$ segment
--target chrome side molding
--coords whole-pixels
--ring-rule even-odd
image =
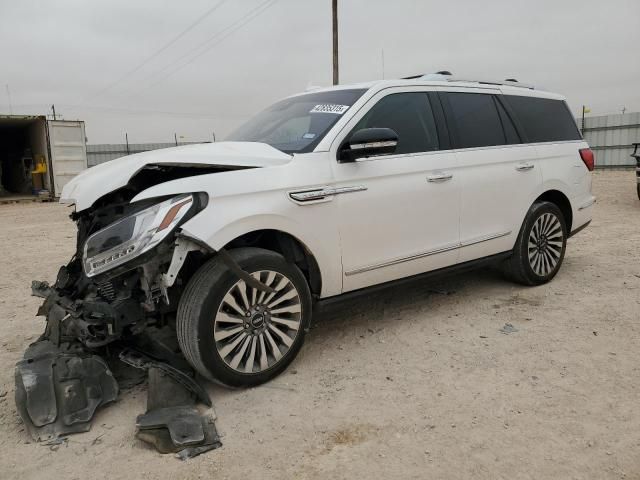
[[[381,263],[357,268],[344,273],[345,276],[351,276],[357,274],[363,273],[377,269],[395,265],[442,253],[461,248],[510,235],[512,231],[507,231],[475,238],[466,241],[444,246],[439,248],[404,257],[394,259]]]
[[[329,201],[335,195],[368,190],[367,187],[362,185],[356,186],[332,187],[324,187],[316,189],[300,191],[289,192],[289,197],[297,203],[305,203],[321,201]]]

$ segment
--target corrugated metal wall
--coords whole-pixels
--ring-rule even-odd
[[[147,144],[129,144],[128,149],[126,144],[101,144],[87,145],[87,161],[89,168],[104,162],[125,156],[131,154],[164,148],[175,147],[175,143],[149,143]],[[185,145],[200,142],[186,142],[184,143],[179,143],[179,145]]]
[[[619,114],[601,116],[586,116],[583,135],[595,154],[597,168],[635,165],[635,160],[629,155],[633,152],[632,143],[640,141],[640,112]],[[581,127],[581,118],[576,120]]]

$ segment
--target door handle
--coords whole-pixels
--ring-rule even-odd
[[[524,163],[517,165],[516,168],[517,171],[528,171],[534,168],[534,164],[528,163]]]
[[[453,175],[449,173],[437,173],[439,174],[435,174],[427,176],[427,181],[433,183],[440,183],[445,182],[451,179],[452,179]]]

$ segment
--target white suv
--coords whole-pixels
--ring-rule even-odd
[[[242,126],[225,142],[185,146],[133,155],[103,164],[80,174],[65,187],[60,201],[76,205],[72,217],[79,226],[77,254],[60,272],[47,308],[63,309],[62,331],[93,350],[162,325],[175,330],[181,351],[192,366],[204,376],[231,386],[257,385],[279,374],[300,350],[315,304],[342,294],[425,273],[478,265],[490,261],[501,262],[511,279],[529,286],[551,281],[562,264],[567,239],[590,222],[595,199],[591,192],[592,152],[582,138],[563,97],[512,82],[453,81],[449,76],[427,76],[314,90],[279,101]]]

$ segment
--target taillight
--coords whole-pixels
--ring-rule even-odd
[[[582,160],[589,171],[593,171],[595,167],[595,157],[593,152],[590,148],[586,148],[584,149],[580,149],[579,152],[580,155]]]

